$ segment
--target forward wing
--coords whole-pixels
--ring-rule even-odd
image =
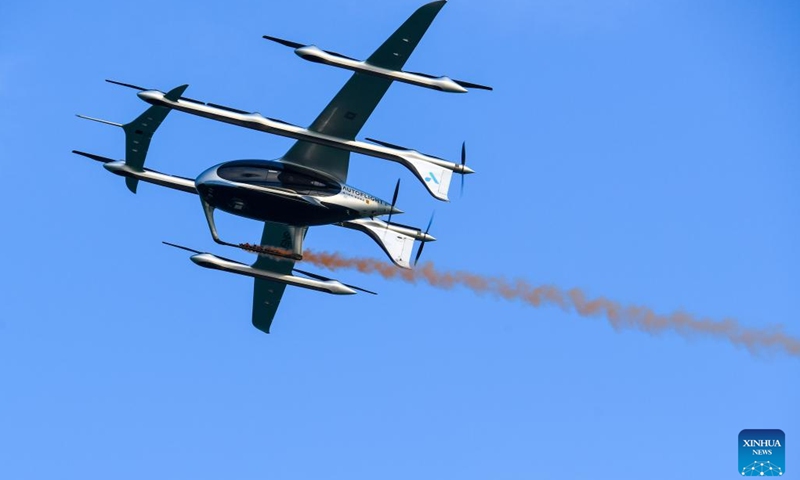
[[[359,73],[354,73],[349,80],[311,125],[310,130],[347,139],[354,139],[391,85],[392,80]],[[401,70],[409,57],[446,1],[438,0],[420,7],[367,59],[367,63],[388,69]],[[342,182],[346,181],[349,164],[349,152],[304,141],[299,141],[283,156],[284,160],[327,172]]]
[[[255,278],[254,283],[252,317],[252,322],[254,326],[265,333],[269,333],[271,324],[276,313],[285,289],[286,284]],[[261,243],[264,246],[272,246],[291,250],[291,235],[286,225],[269,222],[265,222]],[[278,259],[274,257],[263,255],[259,255],[253,267],[285,274],[291,274],[295,262],[288,259]],[[288,238],[289,244],[287,248],[286,242]]]

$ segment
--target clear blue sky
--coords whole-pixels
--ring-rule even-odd
[[[247,260],[246,254],[221,250],[211,241],[196,197],[144,184],[135,196],[95,162],[70,154],[72,148],[122,158],[123,132],[74,118],[77,112],[126,123],[146,107],[132,91],[102,82],[111,78],[164,90],[189,82],[187,95],[307,125],[348,78],[347,72],[301,61],[290,50],[260,39],[266,33],[365,58],[423,1],[141,2],[1,2],[0,9],[0,194],[3,210],[0,322],[0,479],[103,478],[247,479],[570,478],[734,478],[738,431],[747,428],[781,428],[787,435],[787,476],[800,475],[800,359],[783,354],[753,355],[720,339],[613,330],[606,321],[455,290],[443,291],[340,270],[336,277],[381,293],[342,298],[290,288],[269,336],[250,326],[250,280],[198,268],[182,252],[160,245],[163,239]],[[679,309],[716,319],[731,317],[754,329],[779,325],[798,338],[800,150],[800,5],[791,1],[452,1],[444,7],[406,68],[488,84],[496,91],[449,95],[400,84],[392,87],[361,134],[455,159],[465,138],[472,168],[464,198],[441,205],[398,165],[357,155],[351,162],[350,183],[386,199],[400,176],[402,221],[423,226],[434,209],[436,237],[424,255],[438,266],[572,287],[667,313]],[[192,177],[211,165],[235,158],[279,158],[292,141],[173,112],[154,138],[147,166]],[[309,248],[383,258],[376,244],[359,233],[327,227],[311,229],[306,242]],[[253,242],[261,232],[254,222],[223,217],[221,228],[230,237]]]

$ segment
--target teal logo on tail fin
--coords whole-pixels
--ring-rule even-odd
[[[436,184],[438,185],[440,183],[432,172],[429,172],[427,177],[425,179],[426,183],[427,182],[433,181]]]

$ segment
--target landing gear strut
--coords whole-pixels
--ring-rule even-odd
[[[210,231],[212,237],[215,242],[222,245],[234,247],[253,253],[271,255],[290,259],[298,261],[302,259],[302,252],[303,242],[308,226],[286,226],[287,231],[282,240],[280,246],[264,245],[259,245],[247,243],[243,243],[235,244],[224,241],[219,237],[214,220],[214,214],[215,208],[207,202],[201,198],[201,202],[203,209]]]

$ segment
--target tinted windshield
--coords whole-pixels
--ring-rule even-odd
[[[279,170],[273,167],[258,165],[231,165],[221,167],[218,171],[219,176],[224,179],[236,182],[262,186],[276,187],[290,189],[302,194],[317,194],[332,195],[339,192],[339,185],[324,179],[293,171]]]

